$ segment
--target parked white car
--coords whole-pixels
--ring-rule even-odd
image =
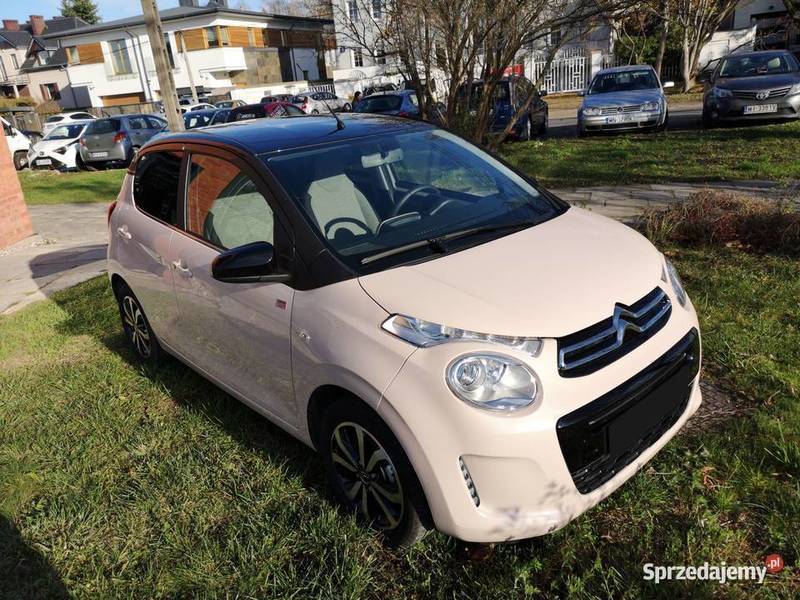
[[[96,118],[93,114],[83,111],[78,112],[62,113],[48,117],[42,129],[42,134],[46,135],[55,128],[61,125],[65,125],[73,122],[80,121],[92,120]]]
[[[9,150],[13,160],[14,165],[17,170],[23,169],[27,164],[27,156],[31,146],[30,141],[27,136],[14,127],[10,122],[0,116],[0,121],[4,130]]]
[[[69,170],[77,169],[76,158],[79,150],[78,143],[86,128],[91,121],[76,121],[55,128],[40,141],[32,146],[27,155],[28,165],[33,169],[46,169]]]
[[[329,109],[335,111],[343,111],[347,112],[351,111],[352,107],[349,101],[334,94],[329,92],[305,92],[294,97],[290,102],[300,107],[306,114],[322,114],[329,113]]]
[[[218,108],[214,105],[209,103],[203,102],[195,104],[183,104],[179,105],[180,110],[182,114],[189,112],[204,110],[215,110]]]

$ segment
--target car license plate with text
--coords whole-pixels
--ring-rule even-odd
[[[108,156],[108,152],[92,152],[91,155],[92,158],[103,158]]]
[[[609,124],[623,123],[628,122],[635,121],[636,119],[635,115],[623,114],[625,115],[614,115],[606,117],[605,123]]]
[[[778,109],[777,104],[765,104],[763,105],[749,105],[744,107],[744,114],[769,113],[775,113]]]
[[[36,165],[43,165],[41,166],[48,165],[52,165],[52,160],[50,159],[39,159],[35,161]]]

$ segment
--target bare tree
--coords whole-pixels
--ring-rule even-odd
[[[783,3],[789,15],[792,19],[797,27],[800,28],[800,0],[783,0]]]
[[[675,0],[674,19],[681,32],[682,42],[681,66],[683,78],[683,92],[689,91],[693,87],[698,74],[700,53],[703,47],[707,43],[723,21],[731,14],[740,0]]]
[[[261,0],[261,9],[265,12],[273,14],[308,17],[325,18],[332,18],[331,0]]]
[[[370,56],[380,55],[397,70],[415,91],[423,118],[437,112],[437,94],[446,104],[440,119],[479,143],[488,139],[496,90],[510,66],[522,62],[529,53],[536,51],[549,63],[561,45],[581,30],[595,17],[612,13],[622,6],[630,4],[630,0],[382,0],[368,0],[351,0],[344,5],[334,4],[334,18],[338,20],[337,43],[341,46],[357,47]],[[496,145],[507,135],[535,97],[534,89],[502,134],[489,140]],[[472,97],[475,90],[480,90],[480,96]],[[470,85],[480,80],[481,86]]]

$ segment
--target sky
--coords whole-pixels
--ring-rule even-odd
[[[3,0],[0,7],[0,19],[15,19],[21,22],[27,21],[30,15],[41,15],[47,18],[60,15],[60,0],[28,0],[24,2],[14,2]],[[98,12],[103,21],[109,21],[134,15],[141,14],[141,0],[94,0],[99,8]],[[178,0],[158,0],[159,9],[171,8],[178,5]],[[231,6],[238,5],[239,1],[230,2]],[[201,0],[201,5],[207,3]]]

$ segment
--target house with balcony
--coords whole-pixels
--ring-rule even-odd
[[[4,19],[0,31],[0,96],[8,98],[30,97],[36,103],[60,99],[60,92],[68,83],[64,68],[66,64],[64,54],[59,54],[57,40],[60,32],[88,25],[82,19],[74,17],[60,17],[45,19],[38,15],[31,15],[28,22],[23,23],[10,19]],[[49,35],[50,41],[45,43],[41,35]]]
[[[160,12],[165,44],[179,95],[188,96],[194,87],[200,96],[225,97],[233,90],[290,81],[323,79],[327,77],[323,31],[333,23],[328,19],[279,15],[229,8],[225,0],[213,0],[201,7],[197,0],[180,0],[180,6]],[[74,29],[55,36],[66,58],[70,92],[80,107],[105,107],[153,102],[160,99],[160,91],[149,40],[142,15]]]

